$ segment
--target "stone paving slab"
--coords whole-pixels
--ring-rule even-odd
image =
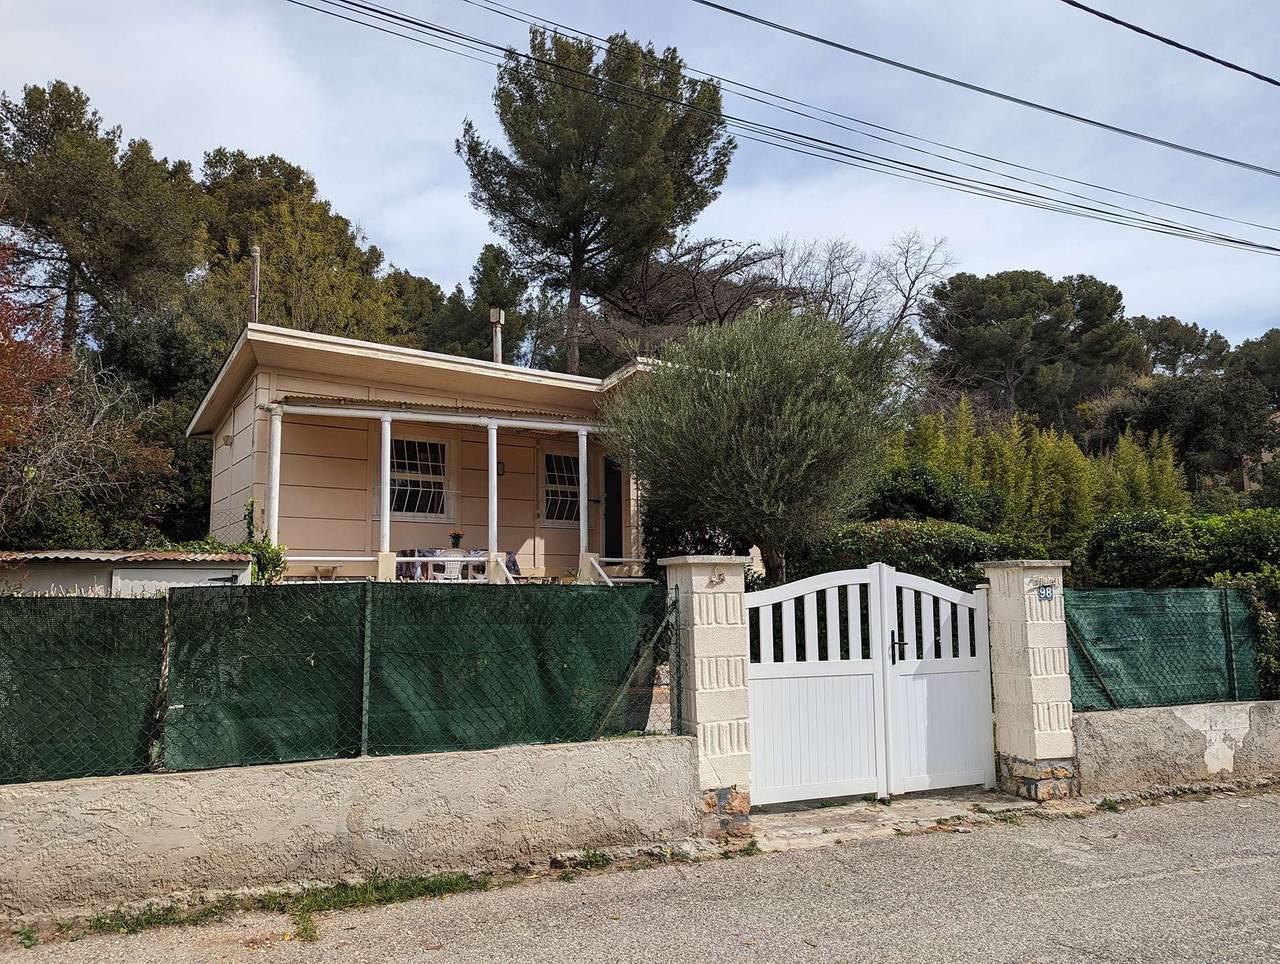
[[[770,805],[752,811],[751,829],[761,849],[771,851],[804,849],[872,837],[989,822],[1001,814],[1046,809],[1048,805],[981,788],[959,789],[902,795],[887,803],[861,798],[811,803]]]

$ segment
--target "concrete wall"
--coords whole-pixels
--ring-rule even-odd
[[[0,787],[0,906],[10,915],[65,912],[164,895],[336,880],[355,873],[403,874],[472,867],[591,846],[620,846],[693,837],[701,829],[694,739],[680,736],[544,746],[509,747],[488,751],[314,762],[172,774],[87,779]]]
[[[1118,790],[1144,790],[1154,787],[1173,787],[1216,780],[1230,780],[1280,774],[1280,701],[1220,703],[1076,713],[1073,722],[1081,793],[1094,794]]]

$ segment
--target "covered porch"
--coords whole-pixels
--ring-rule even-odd
[[[586,420],[476,406],[473,411],[402,402],[286,397],[260,407],[267,416],[264,522],[268,539],[286,545],[290,579],[400,578],[501,583],[534,580],[601,582],[632,576],[637,563],[631,483],[598,442],[599,425]],[[450,536],[459,536],[460,548],[452,552]]]

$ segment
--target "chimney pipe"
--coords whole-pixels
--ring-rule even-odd
[[[505,321],[505,313],[503,309],[495,307],[490,307],[490,321],[492,332],[493,358],[495,362],[502,363],[503,359],[502,342],[502,332]]]
[[[260,269],[261,247],[255,243],[251,248],[252,263],[251,270],[251,290],[250,323],[254,324],[258,323],[259,309]]]

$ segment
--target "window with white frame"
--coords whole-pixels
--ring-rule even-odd
[[[392,514],[441,519],[447,515],[447,447],[444,442],[410,438],[393,438],[391,447],[390,500]]]
[[[576,455],[548,452],[544,456],[543,502],[544,506],[544,520],[552,522],[577,522],[579,518],[579,464]]]

